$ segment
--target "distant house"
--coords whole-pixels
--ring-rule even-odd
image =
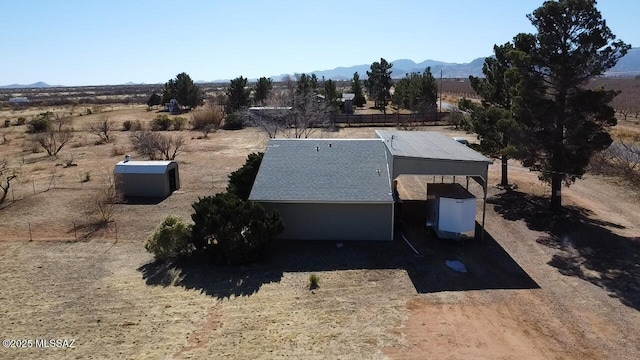
[[[172,192],[180,188],[178,165],[175,161],[131,161],[128,156],[123,160],[116,164],[114,171],[116,186],[117,190],[125,197],[139,197],[162,198],[168,197]]]
[[[27,97],[13,97],[15,98],[10,98],[9,101],[10,104],[20,104],[29,103],[29,101]]]
[[[351,93],[343,93],[341,99],[341,105],[342,113],[351,114],[353,114],[353,102],[355,98],[355,94]]]

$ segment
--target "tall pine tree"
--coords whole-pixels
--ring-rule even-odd
[[[600,89],[589,89],[585,87],[587,81],[613,67],[631,46],[615,37],[597,9],[595,0],[559,0],[546,2],[527,17],[537,30],[537,34],[518,34],[514,41],[515,50],[510,55],[517,81],[513,101],[513,111],[524,128],[521,133],[523,140],[520,145],[524,165],[541,172],[541,179],[551,182],[551,209],[558,212],[562,207],[561,187],[563,183],[568,185],[583,175],[593,153],[607,148],[613,142],[608,132],[608,127],[616,124],[614,112],[609,103],[617,95],[615,91]]]
[[[353,104],[358,107],[363,107],[366,103],[366,98],[365,98],[363,90],[362,85],[358,72],[355,72],[352,79],[351,84],[351,93],[355,94],[354,100]]]
[[[514,155],[516,151],[514,136],[518,129],[518,124],[511,111],[512,103],[512,88],[510,80],[512,66],[508,53],[514,49],[512,42],[499,46],[494,44],[494,57],[486,57],[482,70],[485,78],[469,76],[470,82],[472,87],[482,100],[482,105],[477,105],[466,99],[460,100],[459,107],[470,114],[474,131],[480,141],[480,150],[489,156],[499,158],[502,164],[501,185],[508,186],[508,159]]]
[[[376,108],[386,113],[386,107],[391,98],[390,90],[393,84],[391,77],[392,69],[393,64],[388,62],[382,57],[379,62],[375,62],[371,64],[370,69],[372,71],[367,71],[368,78],[364,83],[369,93],[369,97],[375,100],[375,108]]]

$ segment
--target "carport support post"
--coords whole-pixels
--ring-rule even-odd
[[[481,239],[480,237],[481,242],[484,241],[485,229],[486,206],[487,192],[487,185],[485,180],[485,183],[483,187],[484,194],[483,201],[483,213],[482,217],[481,234]]]

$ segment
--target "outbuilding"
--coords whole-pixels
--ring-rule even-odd
[[[117,190],[125,197],[140,197],[163,198],[167,197],[174,191],[180,188],[178,165],[175,161],[131,161],[128,156],[124,160],[117,163],[114,169],[115,182]]]

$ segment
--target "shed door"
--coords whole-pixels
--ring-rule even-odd
[[[176,170],[175,168],[168,171],[170,172],[168,173],[169,177],[169,181],[170,191],[172,192],[176,190],[177,189],[176,182]]]

